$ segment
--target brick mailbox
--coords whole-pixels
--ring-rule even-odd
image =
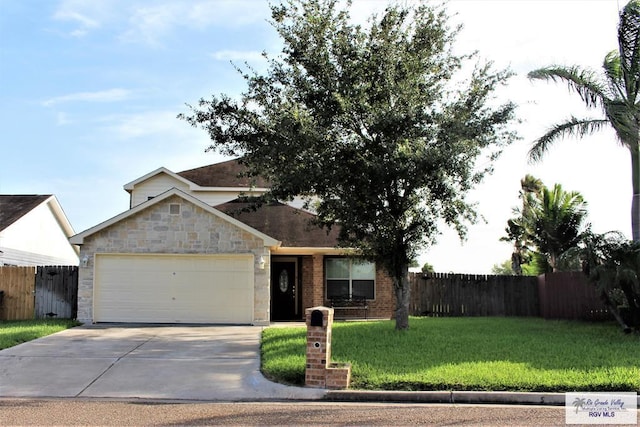
[[[309,387],[335,389],[345,389],[349,387],[351,368],[350,364],[338,364],[330,362],[331,356],[331,338],[334,309],[325,307],[314,307],[305,309],[307,333],[305,384]]]

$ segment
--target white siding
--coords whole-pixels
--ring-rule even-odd
[[[52,264],[79,265],[78,256],[57,220],[48,203],[43,203],[38,206],[1,232],[0,233],[0,248],[6,255],[0,253],[0,261],[6,264],[19,265],[33,265]]]
[[[176,188],[195,197],[210,206],[216,206],[238,198],[242,193],[242,191],[228,188],[221,188],[203,191],[191,191],[189,185],[170,176],[165,173],[161,173],[135,185],[134,189],[131,194],[131,208],[149,200],[150,197],[154,197],[171,189]],[[245,195],[260,195],[264,191],[252,191],[243,193]]]
[[[190,194],[195,197],[199,199],[205,203],[211,206],[216,206],[230,201],[236,199],[241,195],[242,191],[199,191],[195,192],[191,192]],[[242,195],[258,195],[262,193],[245,193]]]
[[[145,181],[137,184],[131,194],[131,208],[147,201],[150,197],[154,197],[171,189],[172,188],[176,188],[184,192],[189,193],[189,186],[186,184],[164,173],[160,173]]]

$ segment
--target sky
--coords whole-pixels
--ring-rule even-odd
[[[76,232],[81,232],[128,209],[129,196],[122,186],[162,166],[176,172],[226,160],[220,154],[204,152],[209,143],[207,133],[175,118],[180,113],[188,113],[187,105],[221,92],[236,97],[246,86],[231,63],[264,69],[261,52],[277,55],[282,44],[269,23],[269,2],[261,0],[57,0],[0,0],[0,194],[55,194]],[[599,117],[599,111],[586,111],[575,94],[568,93],[566,85],[529,81],[525,75],[531,70],[551,64],[579,65],[599,71],[605,55],[617,46],[616,33],[619,9],[627,2],[615,0],[451,0],[446,4],[453,24],[464,25],[456,41],[456,52],[478,51],[478,58],[493,62],[496,68],[509,68],[516,74],[498,94],[498,100],[511,100],[518,104],[518,122],[512,125],[521,138],[506,149],[494,166],[494,173],[469,194],[483,220],[471,226],[463,243],[453,230],[443,229],[436,245],[422,251],[418,263],[430,262],[438,272],[490,273],[492,266],[510,258],[511,245],[499,240],[518,200],[520,179],[529,172],[549,186],[559,182],[566,190],[579,191],[589,204],[589,219],[595,232],[618,230],[630,237],[631,180],[629,155],[609,129],[582,140],[569,139],[556,143],[541,163],[529,164],[526,156],[531,143],[553,124],[570,116]],[[371,13],[383,10],[386,0],[354,0],[351,15],[362,23]]]

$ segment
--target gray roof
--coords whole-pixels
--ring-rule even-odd
[[[51,195],[0,195],[0,231],[2,231],[39,205],[51,197]]]

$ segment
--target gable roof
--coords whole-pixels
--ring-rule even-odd
[[[43,202],[52,197],[52,195],[0,195],[0,231],[4,230]]]
[[[252,203],[237,199],[220,205],[215,206],[215,208],[260,231],[281,241],[283,247],[326,248],[335,248],[338,244],[339,227],[335,226],[329,232],[311,223],[315,216],[305,211],[277,202],[264,205],[255,210],[251,209]]]
[[[244,189],[257,188],[269,188],[269,183],[260,177],[254,178],[239,176],[246,171],[246,167],[239,162],[239,158],[227,161],[196,168],[176,173],[164,167],[161,167],[138,178],[124,185],[124,189],[128,192],[132,192],[136,185],[160,174],[166,174],[188,186],[191,191],[205,191],[211,188]]]
[[[279,241],[264,233],[206,204],[200,200],[176,188],[173,188],[165,192],[122,213],[74,236],[69,241],[74,244],[82,245],[85,238],[94,234],[144,210],[175,195],[230,223],[243,230],[263,240],[265,246],[274,247],[281,245]]]
[[[240,158],[231,160],[180,172],[176,174],[203,187],[233,187],[248,188],[252,187],[263,188],[268,188],[270,185],[266,180],[260,177],[254,177],[239,176],[246,172],[248,168],[240,163]]]
[[[168,175],[180,182],[184,183],[188,186],[193,190],[193,187],[198,187],[194,183],[184,178],[164,167],[161,167],[140,177],[128,183],[123,186],[125,190],[129,192],[133,191],[135,185],[139,183],[147,180],[155,176],[163,173]]]

